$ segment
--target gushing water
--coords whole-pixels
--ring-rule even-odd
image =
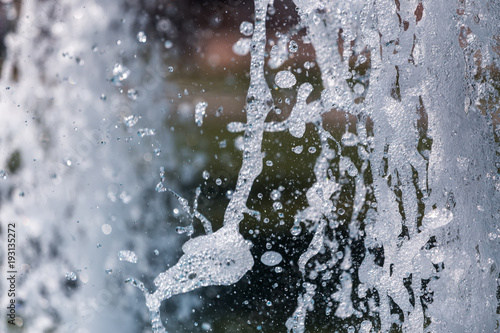
[[[159,308],[172,297],[204,287],[234,285],[260,263],[280,273],[289,262],[298,273],[288,287],[299,286],[299,296],[265,301],[266,309],[287,302],[289,316],[282,324],[282,331],[298,333],[309,331],[311,315],[322,313],[344,332],[498,332],[500,236],[499,124],[500,6],[494,1],[347,0],[294,0],[299,23],[271,36],[265,24],[278,11],[273,0],[255,0],[254,22],[242,21],[238,29],[243,36],[231,47],[236,57],[250,55],[250,79],[245,108],[246,122],[228,122],[226,131],[240,135],[235,144],[242,153],[242,163],[219,229],[198,208],[201,187],[196,188],[193,204],[171,189],[177,184],[172,175],[175,145],[159,147],[159,142],[173,142],[157,111],[163,109],[153,85],[178,71],[171,65],[164,73],[134,62],[136,51],[123,49],[121,45],[149,46],[155,37],[144,31],[120,33],[129,15],[114,22],[107,13],[120,12],[118,4],[87,2],[85,12],[75,6],[46,2],[24,1],[17,32],[5,40],[11,53],[2,68],[2,122],[2,151],[10,151],[9,172],[1,169],[2,220],[23,220],[23,233],[37,251],[26,251],[22,258],[38,258],[43,254],[65,252],[44,265],[32,260],[19,297],[43,295],[25,306],[26,314],[36,318],[39,307],[49,314],[48,302],[67,305],[67,295],[53,281],[55,271],[69,290],[82,283],[70,309],[86,318],[106,318],[118,297],[134,302],[136,294],[123,295],[88,274],[87,265],[108,276],[117,276],[143,293],[153,332],[166,332]],[[268,135],[287,136],[275,149],[293,151],[294,163],[307,165],[305,156],[312,156],[309,185],[294,197],[302,208],[291,214],[287,209],[287,188],[269,188],[272,210],[279,218],[276,227],[286,224],[291,239],[309,240],[294,260],[289,252],[270,243],[263,254],[256,257],[251,240],[245,238],[239,227],[244,218],[270,225],[264,211],[247,204],[262,171],[275,165],[263,147]],[[146,222],[138,228],[135,223],[149,218],[139,207],[144,164],[158,157],[154,165],[148,164],[156,184],[154,199],[169,193],[176,199],[191,224],[177,227],[178,234],[194,235],[197,222],[206,234],[188,239],[177,262],[156,277],[152,287],[136,278],[127,278],[101,254],[104,248],[131,270],[138,266],[148,273],[153,269],[140,256],[147,251],[159,258],[170,251],[158,244],[176,244]],[[205,130],[212,105],[202,101],[193,106],[195,126]],[[120,222],[132,220],[130,230],[145,229],[133,248]],[[121,157],[133,152],[140,152],[137,170],[123,168]],[[59,229],[54,221],[55,234],[47,239],[44,221],[74,220]],[[100,296],[107,301],[105,309],[84,293],[91,288],[100,288]],[[36,332],[54,329],[42,315],[30,328]],[[154,74],[148,85],[138,86],[135,76],[145,72]],[[71,236],[63,245],[88,251],[58,251],[62,233]],[[89,331],[103,330],[99,320],[89,320],[82,324]],[[111,331],[128,329],[132,320],[107,325]],[[159,215],[163,208],[152,198],[147,207]],[[155,112],[150,114],[138,107],[146,98]],[[111,33],[106,41],[87,26]],[[283,112],[278,107],[284,95],[290,110]],[[146,248],[150,237],[162,237],[152,248]],[[71,311],[66,311],[58,320],[71,322]],[[66,181],[76,170],[80,176],[73,184]],[[173,49],[173,41],[164,40],[162,49]],[[300,65],[302,52],[312,57]],[[64,13],[71,13],[72,21],[64,22]],[[75,332],[71,323],[60,330]],[[17,171],[20,157],[29,157]],[[158,63],[152,48],[150,63]],[[211,172],[203,171],[203,180],[209,180]],[[216,178],[216,186],[223,186],[223,178]],[[295,179],[289,177],[287,184],[293,188]],[[37,17],[38,26],[33,25],[29,18]],[[186,166],[186,179],[194,175]],[[202,329],[211,330],[210,324],[202,323]],[[93,161],[89,157],[92,151],[99,157]],[[81,310],[82,303],[93,307]],[[97,85],[94,77],[104,78]],[[47,204],[53,209],[40,211]]]
[[[353,318],[365,318],[349,327],[348,332],[390,331],[398,328],[406,332],[493,332],[498,326],[496,289],[498,276],[498,244],[486,236],[498,229],[498,172],[495,168],[493,120],[499,109],[489,103],[499,96],[485,70],[498,65],[498,7],[489,2],[431,3],[416,1],[294,1],[300,18],[299,29],[305,29],[321,72],[322,90],[319,98],[311,100],[312,84],[297,79],[289,70],[280,70],[273,79],[279,90],[298,86],[296,102],[288,118],[280,122],[265,121],[269,112],[275,108],[271,91],[265,80],[266,12],[274,6],[269,0],[255,0],[255,27],[244,21],[239,29],[246,36],[253,36],[247,48],[251,55],[250,78],[246,108],[247,124],[230,123],[227,130],[244,133],[243,160],[235,191],[226,210],[223,227],[212,233],[192,239],[183,246],[184,254],[177,264],[156,278],[157,291],[146,294],[154,332],[164,331],[159,313],[160,303],[175,294],[210,285],[227,285],[237,282],[254,265],[250,244],[238,233],[238,225],[249,210],[246,205],[253,183],[262,170],[262,138],[265,132],[287,132],[295,138],[303,138],[308,123],[313,125],[320,141],[320,151],[313,169],[315,181],[307,191],[307,207],[296,214],[292,235],[299,235],[303,224],[313,236],[307,249],[297,262],[302,278],[303,293],[298,297],[295,311],[285,324],[289,332],[305,332],[308,312],[317,311],[314,299],[319,296],[331,298],[325,313],[354,324]],[[283,35],[270,50],[268,66],[278,69],[300,46]],[[324,125],[328,114],[339,111],[356,119],[354,133],[347,129],[339,141]],[[274,266],[282,260],[281,254],[269,250],[260,258],[265,265]],[[233,47],[235,54],[244,55],[243,38]],[[342,196],[348,187],[355,189],[350,197]],[[201,110],[197,115],[197,124],[201,125]],[[301,146],[293,148],[298,155],[302,152]],[[486,79],[477,79],[482,72]]]

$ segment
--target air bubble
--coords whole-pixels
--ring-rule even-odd
[[[296,42],[293,40],[291,40],[289,44],[289,51],[292,53],[296,53],[298,50],[298,46],[297,42]]]
[[[66,280],[70,281],[74,281],[78,278],[77,277],[76,273],[71,271],[71,272],[66,273],[65,278],[66,276]]]

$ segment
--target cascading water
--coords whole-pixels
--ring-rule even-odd
[[[293,281],[280,282],[288,318],[280,324],[280,330],[296,333],[323,329],[310,321],[313,314],[327,319],[329,332],[497,332],[499,328],[499,299],[500,181],[499,177],[500,5],[492,1],[355,0],[351,1],[294,0],[299,23],[272,37],[265,25],[279,7],[271,0],[255,0],[254,24],[243,22],[240,29],[244,36],[232,47],[236,55],[250,54],[250,80],[245,107],[246,123],[229,122],[226,131],[241,136],[242,164],[220,228],[197,208],[201,190],[197,187],[193,207],[180,194],[172,193],[190,220],[199,220],[205,233],[184,243],[179,260],[155,278],[153,287],[133,277],[126,280],[144,292],[153,332],[165,332],[161,306],[174,300],[170,298],[202,287],[234,285],[258,265],[251,241],[242,230],[246,222],[268,224],[271,213],[250,203],[254,187],[272,163],[264,144],[279,134],[283,139],[273,150],[291,149],[296,157],[284,165],[291,170],[305,158],[303,146],[315,140],[319,149],[311,145],[306,152],[315,157],[305,189],[291,174],[285,180],[300,210],[288,212],[278,198],[289,189],[270,190],[279,221],[275,228],[287,225],[290,240],[308,242],[302,251],[265,251],[259,261],[281,273],[280,262],[296,270]],[[59,320],[66,324],[60,331],[75,331],[75,326],[92,331],[132,329],[132,322],[112,323],[101,306],[83,310],[76,305],[96,300],[80,291],[69,303],[49,275],[64,266],[106,268],[95,242],[88,248],[88,242],[115,231],[106,241],[109,251],[127,250],[129,239],[117,220],[149,221],[165,215],[158,198],[176,185],[174,178],[164,179],[176,166],[159,159],[145,168],[162,173],[148,214],[140,209],[134,189],[140,188],[143,168],[123,168],[121,156],[135,152],[149,162],[154,154],[140,145],[174,152],[168,129],[152,129],[161,120],[161,114],[141,112],[141,93],[156,108],[161,109],[163,89],[144,84],[138,90],[130,73],[156,73],[150,82],[163,81],[168,74],[146,68],[147,64],[133,61],[136,49],[128,46],[105,49],[103,45],[132,45],[129,36],[112,27],[133,19],[127,15],[116,22],[103,13],[122,12],[117,5],[88,3],[85,8],[27,1],[18,24],[17,38],[6,40],[11,53],[2,69],[2,112],[4,138],[0,143],[8,156],[23,155],[23,168],[5,179],[1,193],[24,192],[14,199],[3,194],[10,206],[2,206],[2,220],[26,219],[24,234],[31,234],[31,242],[39,242],[43,220],[87,218],[64,227],[76,243],[91,252],[88,256],[70,252],[48,265],[31,265],[23,281],[22,294],[37,293],[39,279],[46,281],[42,294],[53,299],[27,304],[26,315],[34,317],[38,305],[50,314],[50,303],[72,304],[80,317],[90,312],[100,320],[78,326],[67,311]],[[151,276],[165,265],[141,263],[150,235],[135,235],[140,269],[123,268],[125,276]],[[77,272],[84,285],[90,280],[95,290],[119,290],[106,293],[112,304],[127,290],[129,305],[136,290],[111,288],[84,271]],[[76,202],[38,216],[38,207],[51,201],[67,201],[68,197]],[[196,126],[204,129],[207,103],[201,101],[194,108]],[[145,221],[143,227],[156,237],[154,244],[161,244],[170,234]],[[315,60],[287,66],[301,48],[309,49]],[[65,190],[57,186],[77,166],[82,180],[68,184]],[[280,119],[283,92],[296,104]],[[47,316],[39,316],[31,331],[50,329]],[[49,24],[68,11],[77,23]],[[77,192],[87,187],[99,194],[95,200],[78,196]],[[42,253],[65,236],[41,240]],[[134,252],[122,251],[118,260],[137,262]],[[105,38],[84,27],[99,23],[99,32],[111,28]],[[314,66],[319,70],[318,77],[298,75]],[[30,116],[6,113],[18,106]],[[141,139],[132,147],[130,133],[136,131]],[[141,31],[133,42],[146,43],[146,34]],[[100,149],[97,160],[88,158],[94,149]],[[100,183],[116,184],[101,192]],[[125,88],[130,102],[120,102]],[[104,221],[99,209],[105,210],[110,221]],[[54,49],[61,51],[56,58],[48,56]],[[29,17],[35,17],[39,23],[33,28]],[[48,139],[48,128],[59,131]],[[49,26],[52,41],[43,36]],[[69,107],[72,113],[52,113]],[[79,134],[87,129],[102,127],[97,131]],[[27,147],[22,141],[43,143]],[[94,79],[108,73],[99,85]],[[298,288],[297,298],[286,294]],[[91,51],[83,41],[93,40]],[[105,196],[113,203],[103,205]],[[340,123],[341,131],[331,129]],[[105,170],[96,176],[95,168]]]

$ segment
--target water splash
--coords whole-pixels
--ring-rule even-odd
[[[150,292],[138,284],[145,295],[154,332],[164,332],[159,310],[161,302],[175,295],[206,286],[234,284],[254,266],[250,243],[238,232],[245,213],[260,220],[260,214],[246,205],[253,184],[263,168],[262,144],[264,133],[288,132],[294,139],[303,139],[310,127],[319,140],[317,145],[306,146],[308,154],[316,156],[312,184],[306,191],[306,206],[295,214],[290,234],[296,238],[308,232],[313,237],[295,265],[301,275],[297,284],[302,286],[293,315],[284,323],[289,332],[306,332],[308,313],[319,308],[314,299],[327,299],[325,313],[344,323],[349,332],[389,331],[420,332],[426,330],[440,332],[493,332],[497,325],[498,244],[486,236],[498,226],[498,193],[495,189],[498,175],[494,162],[495,148],[491,109],[485,101],[488,96],[499,97],[490,81],[477,79],[486,66],[499,66],[496,44],[499,8],[466,0],[460,3],[425,3],[418,1],[326,1],[294,0],[300,20],[296,30],[306,29],[305,41],[313,47],[322,84],[320,94],[313,94],[314,86],[288,69],[278,71],[274,78],[277,88],[288,89],[297,85],[296,100],[287,119],[280,121],[265,121],[275,107],[272,92],[266,81],[266,13],[273,14],[276,10],[268,0],[256,0],[255,5],[255,23],[243,22],[239,32],[251,38],[242,38],[232,48],[237,55],[251,54],[250,81],[245,108],[247,123],[233,122],[227,125],[228,132],[244,134],[236,140],[238,148],[243,151],[243,159],[236,186],[224,215],[223,228],[189,240],[183,247],[183,254],[177,263],[155,279],[156,292]],[[277,32],[278,41],[270,45],[267,67],[278,70],[288,59],[301,51],[288,34]],[[345,117],[345,132],[338,138],[325,123],[338,113]],[[280,253],[269,251],[261,256],[262,264],[272,266],[284,260]],[[195,208],[191,209],[186,200],[176,195],[185,213],[211,225]],[[272,191],[273,210],[282,214],[283,205],[278,194]],[[206,105],[197,105],[195,121],[201,127]],[[302,154],[304,145],[291,148],[297,154]],[[311,70],[314,63],[307,61],[303,69]],[[267,159],[266,166],[273,166],[273,160]]]

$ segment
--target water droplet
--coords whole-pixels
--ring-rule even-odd
[[[143,31],[139,31],[136,36],[138,41],[141,43],[145,43],[147,41],[147,37],[145,33]]]
[[[271,192],[271,199],[275,201],[280,199],[281,197],[281,192],[278,190],[276,189]]]
[[[137,90],[133,89],[129,89],[127,92],[127,95],[130,100],[137,100],[138,94]]]
[[[6,171],[2,170],[0,170],[0,179],[3,179],[4,180],[8,178],[8,173]]]
[[[282,273],[283,272],[283,268],[279,266],[275,267],[275,272],[278,273]]]
[[[139,120],[139,117],[135,115],[132,115],[124,117],[124,123],[127,127],[131,127],[135,125]]]
[[[347,132],[343,134],[341,141],[344,146],[353,146],[357,145],[358,141],[357,136],[354,134],[350,132]]]
[[[203,179],[208,180],[210,176],[209,172],[205,170],[204,170],[202,174]]]
[[[100,97],[100,98],[102,101],[106,101],[107,97],[105,94],[101,94]]]
[[[167,188],[162,184],[164,183],[160,182],[156,185],[155,190],[160,193],[163,192],[167,191]]]
[[[137,263],[137,257],[135,253],[135,252],[128,250],[122,250],[124,251],[119,251],[118,256],[119,260],[121,261],[125,261],[133,263]]]
[[[298,50],[298,44],[293,40],[291,40],[289,44],[289,51],[292,53],[296,53]]]
[[[291,229],[290,231],[293,236],[296,236],[300,235],[300,234],[302,230],[300,226],[301,225],[294,225]]]
[[[243,35],[248,36],[252,35],[253,33],[254,28],[252,23],[247,21],[243,21],[240,25],[240,31]]]
[[[101,248],[103,246],[99,243],[97,243],[96,247],[99,248]]]
[[[156,249],[155,248],[154,253],[157,257],[159,255],[159,251],[160,250]]]
[[[281,254],[275,251],[266,251],[261,257],[261,262],[267,266],[275,266],[279,264],[282,260],[283,258]]]
[[[308,152],[312,154],[316,152],[316,147],[309,147],[308,150]]]
[[[251,39],[249,38],[241,38],[233,45],[232,49],[235,54],[242,56],[246,55],[250,52],[251,44]]]
[[[199,127],[202,126],[203,122],[203,118],[204,118],[206,114],[206,110],[207,104],[206,102],[200,102],[196,104],[195,109],[195,122]]]
[[[449,223],[453,220],[453,214],[450,210],[443,208],[441,209],[434,209],[425,215],[422,222],[425,228],[435,229],[443,226],[448,224]]]
[[[297,154],[298,154],[302,153],[303,149],[303,146],[301,145],[297,146],[296,146],[292,148],[292,151]]]
[[[187,231],[185,227],[177,226],[175,230],[178,234],[183,234],[187,232],[185,231]]]
[[[219,178],[217,178],[215,182],[216,182],[216,185],[221,186],[222,184],[222,180]]]
[[[119,63],[114,64],[113,73],[113,77],[112,81],[116,86],[120,86],[122,81],[126,80],[129,76],[131,72],[128,68]]]
[[[105,270],[106,275],[107,274],[111,274],[113,272],[111,268],[109,268]]]
[[[345,211],[343,208],[339,208],[337,211],[338,215],[342,215],[346,212]]]
[[[156,130],[154,129],[144,128],[142,128],[137,131],[139,132],[137,132],[140,137],[149,136],[154,136],[156,134]]]
[[[273,203],[273,208],[275,211],[280,210],[284,207],[283,206],[281,202],[277,201]]]
[[[173,72],[174,71],[174,67],[173,66],[169,66],[168,69],[169,72]]]
[[[275,82],[278,87],[283,88],[290,88],[295,85],[297,81],[296,80],[295,76],[289,71],[281,71],[276,74],[275,78]]]
[[[172,48],[173,44],[172,41],[168,40],[166,42],[165,40],[164,46],[167,50],[168,49]]]
[[[65,276],[68,281],[75,281],[77,278],[77,276],[75,272],[72,271],[67,273],[66,272]]]
[[[273,162],[271,160],[267,160],[269,161],[266,161],[266,165],[270,167],[273,166]]]
[[[161,149],[157,148],[153,150],[153,152],[156,156],[160,156],[161,152]]]
[[[271,301],[267,301],[266,304],[268,306],[272,306],[272,302]]]
[[[353,89],[356,94],[360,94],[359,95],[363,93],[365,89],[363,85],[361,83],[357,83],[354,87]]]

